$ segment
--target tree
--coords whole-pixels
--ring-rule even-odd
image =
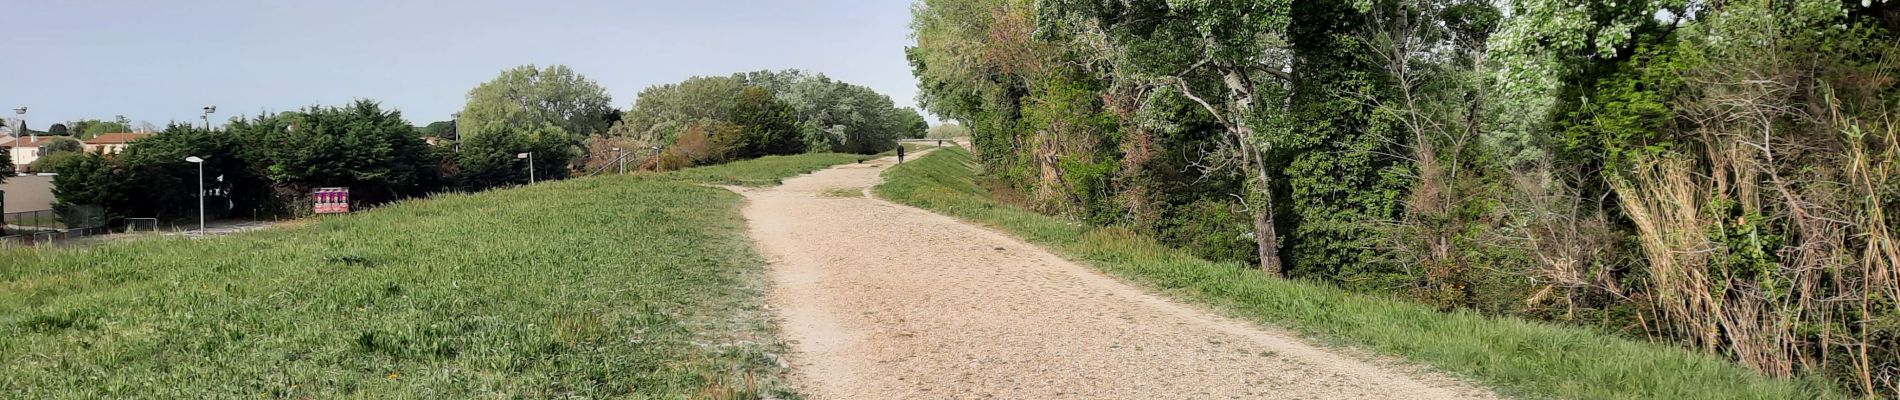
[[[1262,132],[1290,84],[1286,51],[1277,46],[1289,21],[1287,1],[1131,2],[1099,2],[1076,0],[1042,0],[1038,5],[1045,38],[1105,37],[1107,47],[1094,49],[1101,62],[1139,86],[1150,88],[1148,102],[1192,102],[1221,125],[1224,136],[1211,155],[1220,161],[1208,165],[1247,176],[1245,194],[1235,194],[1252,216],[1260,269],[1273,275],[1283,272],[1274,200],[1279,168],[1289,157],[1282,150],[1308,145],[1309,141],[1299,136]]]
[[[43,157],[63,153],[75,153],[84,151],[84,143],[78,140],[70,137],[56,138],[38,148],[38,156]]]
[[[59,210],[71,209],[76,206],[102,206],[112,213],[124,215],[150,216],[144,212],[125,208],[136,204],[132,199],[138,189],[137,180],[128,174],[120,160],[94,153],[82,153],[67,157],[53,158],[44,168],[57,173],[53,178],[54,209]]]
[[[708,121],[730,121],[732,112],[747,86],[743,81],[729,77],[693,77],[678,83],[652,86],[641,91],[632,107],[627,111],[617,134],[660,143],[671,143],[688,125]]]
[[[462,145],[462,149],[455,156],[458,173],[454,178],[459,186],[466,190],[480,190],[511,185],[529,183],[528,159],[517,158],[518,154],[532,152],[535,177],[538,181],[567,178],[569,163],[576,151],[571,141],[575,136],[552,124],[546,124],[537,129],[523,131],[493,127],[486,131],[469,133]]]
[[[314,189],[324,187],[347,187],[352,189],[352,201],[374,204],[423,195],[436,187],[439,175],[425,143],[398,111],[385,111],[375,101],[359,100],[345,107],[310,107],[303,110],[234,121],[226,129],[245,143],[243,156],[255,174],[269,180],[280,203],[293,204]]]
[[[449,140],[458,139],[457,132],[457,121],[436,121],[420,129],[420,133],[425,137]]]
[[[71,131],[81,138],[90,138],[107,133],[122,133],[134,131],[130,120],[122,116],[112,121],[105,121],[94,119],[87,119],[76,121],[70,123]]]
[[[821,74],[810,75],[794,70],[775,73],[763,71],[746,74],[750,82],[766,82],[765,87],[776,88],[778,97],[790,105],[796,114],[807,147],[812,151],[831,151],[867,154],[885,151],[895,146],[893,141],[913,128],[904,118],[902,109],[896,108],[892,100],[870,88],[835,80]]]
[[[727,149],[726,156],[732,159],[746,159],[772,155],[796,154],[805,151],[807,145],[801,138],[796,126],[792,109],[764,88],[748,87],[742,90],[730,113],[728,122],[739,127],[738,136],[721,138],[721,147]]]
[[[69,130],[68,126],[62,123],[56,123],[49,126],[47,133],[51,135],[62,136],[68,136],[72,133]]]
[[[480,85],[468,92],[468,100],[457,122],[457,131],[472,134],[509,130],[518,131],[540,130],[544,125],[552,125],[574,135],[583,136],[605,133],[611,125],[608,118],[614,111],[611,98],[601,86],[560,64],[542,69],[532,65],[526,65],[503,71],[496,79]]]
[[[116,157],[84,152],[76,157],[62,157],[61,161],[49,167],[58,173],[55,196],[57,203],[71,205],[101,205],[117,216],[172,218],[194,216],[198,211],[196,190],[199,180],[199,165],[184,161],[187,156],[203,157],[206,189],[223,194],[235,213],[257,213],[267,205],[268,186],[264,179],[251,173],[245,160],[239,156],[243,147],[231,135],[186,124],[174,124],[151,137],[140,139]]]
[[[899,137],[904,138],[915,139],[924,138],[928,133],[931,128],[928,121],[915,109],[907,107],[895,110],[900,121],[899,125],[905,127],[900,133]]]
[[[674,143],[687,129],[699,125],[719,123],[725,136],[715,138],[721,153],[716,157],[700,158],[693,161],[723,161],[777,154],[793,154],[807,150],[807,144],[801,137],[795,110],[764,86],[753,86],[736,77],[695,77],[679,83],[650,87],[642,92],[622,123],[616,130],[616,134],[654,143]]]
[[[11,159],[11,147],[0,146],[0,183],[4,183],[8,177],[14,176],[14,165]]]

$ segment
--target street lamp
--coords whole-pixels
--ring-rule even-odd
[[[203,169],[205,159],[197,156],[189,156],[184,160],[198,165],[198,198],[200,207],[200,227],[199,231],[201,234],[204,232],[206,223],[204,179],[204,173]]]
[[[459,154],[461,147],[461,142],[459,133],[461,129],[460,124],[459,126],[460,112],[450,114],[452,118],[451,120],[454,133],[455,148],[454,151]]]
[[[13,136],[18,137],[23,137],[27,131],[25,117],[29,107],[21,106],[14,109],[15,112],[18,116],[19,126],[13,128]]]
[[[533,156],[533,152],[527,152],[523,153],[517,153],[517,159],[527,159],[528,163],[528,169],[530,176],[530,185],[535,184],[535,178]]]
[[[204,121],[206,130],[210,130],[211,126],[209,120],[209,115],[216,112],[216,106],[207,106],[203,108],[203,113],[202,117]]]
[[[615,152],[618,165],[618,170],[621,175],[625,173],[624,165],[625,167],[625,161],[623,152],[622,148],[614,147],[612,150]]]

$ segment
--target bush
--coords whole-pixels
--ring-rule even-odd
[[[456,156],[458,175],[450,177],[461,189],[473,191],[518,184],[529,183],[528,160],[516,157],[522,153],[533,153],[533,178],[537,180],[553,180],[566,178],[569,174],[568,164],[578,155],[577,139],[561,128],[550,124],[537,129],[526,131],[490,128],[476,133],[465,132],[461,150]]]

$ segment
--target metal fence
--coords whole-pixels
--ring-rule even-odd
[[[102,234],[110,232],[104,210],[98,206],[71,206],[56,210],[40,210],[0,214],[0,246],[13,245],[38,245],[57,244],[84,237]]]
[[[30,231],[56,229],[64,228],[63,224],[59,223],[56,213],[52,210],[38,210],[34,211],[18,212],[0,214],[0,224],[10,231]]]

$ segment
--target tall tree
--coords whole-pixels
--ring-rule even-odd
[[[550,163],[561,167],[548,169],[548,176],[563,176],[571,161],[580,159],[584,139],[590,135],[605,134],[611,126],[609,115],[615,112],[611,105],[611,98],[602,87],[565,66],[556,65],[545,68],[528,65],[503,71],[495,80],[481,84],[469,92],[468,101],[458,119],[456,130],[467,142],[477,135],[500,134],[522,136],[518,138],[490,142],[497,143],[534,143],[538,149],[536,164]]]
[[[0,183],[4,183],[7,178],[13,176],[15,172],[15,168],[11,158],[11,147],[4,146],[0,146]]]
[[[1207,167],[1246,176],[1245,193],[1235,194],[1252,216],[1260,269],[1278,275],[1283,271],[1274,190],[1279,184],[1278,165],[1284,165],[1285,149],[1309,144],[1297,136],[1269,134],[1268,123],[1275,109],[1283,103],[1289,78],[1287,53],[1279,46],[1288,21],[1288,1],[1215,0],[1202,2],[1043,0],[1038,5],[1046,38],[1057,39],[1059,34],[1079,44],[1089,44],[1112,73],[1145,90],[1148,103],[1191,102],[1220,124],[1224,135],[1209,155],[1217,161]]]
[[[115,213],[126,216],[172,218],[196,215],[198,202],[195,190],[200,179],[199,172],[202,168],[207,189],[224,194],[234,213],[251,214],[269,208],[268,184],[263,177],[254,174],[244,158],[245,147],[234,136],[222,131],[207,130],[198,125],[174,123],[151,137],[140,139],[116,157],[106,157],[121,163],[117,167],[126,181],[122,204],[102,204]],[[185,161],[190,155],[206,159],[202,166]]]
[[[743,81],[729,77],[693,77],[678,83],[657,85],[642,90],[632,107],[626,113],[615,133],[658,143],[671,143],[688,125],[706,121],[729,121],[747,86]]]
[[[896,110],[897,116],[900,120],[899,126],[903,127],[899,132],[899,138],[915,139],[924,138],[928,133],[931,127],[925,117],[914,108],[904,107]]]
[[[548,124],[532,130],[472,132],[466,135],[460,153],[454,153],[458,175],[454,177],[460,187],[466,190],[476,190],[530,183],[529,159],[517,158],[520,153],[534,153],[532,160],[534,178],[541,180],[561,179],[567,177],[569,161],[574,145],[570,142],[574,136],[558,126]]]
[[[107,133],[118,133],[133,132],[133,128],[130,121],[121,116],[117,119],[112,121],[106,121],[94,119],[86,119],[72,122],[69,125],[76,136],[84,138],[90,138]]]
[[[420,133],[426,137],[431,137],[439,139],[458,139],[456,121],[437,121],[431,123],[420,129]]]
[[[227,129],[247,144],[245,156],[257,174],[271,180],[278,196],[298,198],[318,187],[350,187],[354,200],[374,204],[425,194],[434,187],[438,175],[424,142],[398,111],[386,111],[375,101],[358,100],[345,107],[312,107],[299,111],[234,121]]]
[[[611,98],[601,86],[563,65],[555,65],[540,69],[530,64],[503,71],[495,80],[481,84],[469,92],[468,101],[458,119],[458,131],[469,134],[502,130],[537,130],[543,125],[551,124],[572,134],[584,136],[604,133],[611,126],[607,116],[614,112]]]

